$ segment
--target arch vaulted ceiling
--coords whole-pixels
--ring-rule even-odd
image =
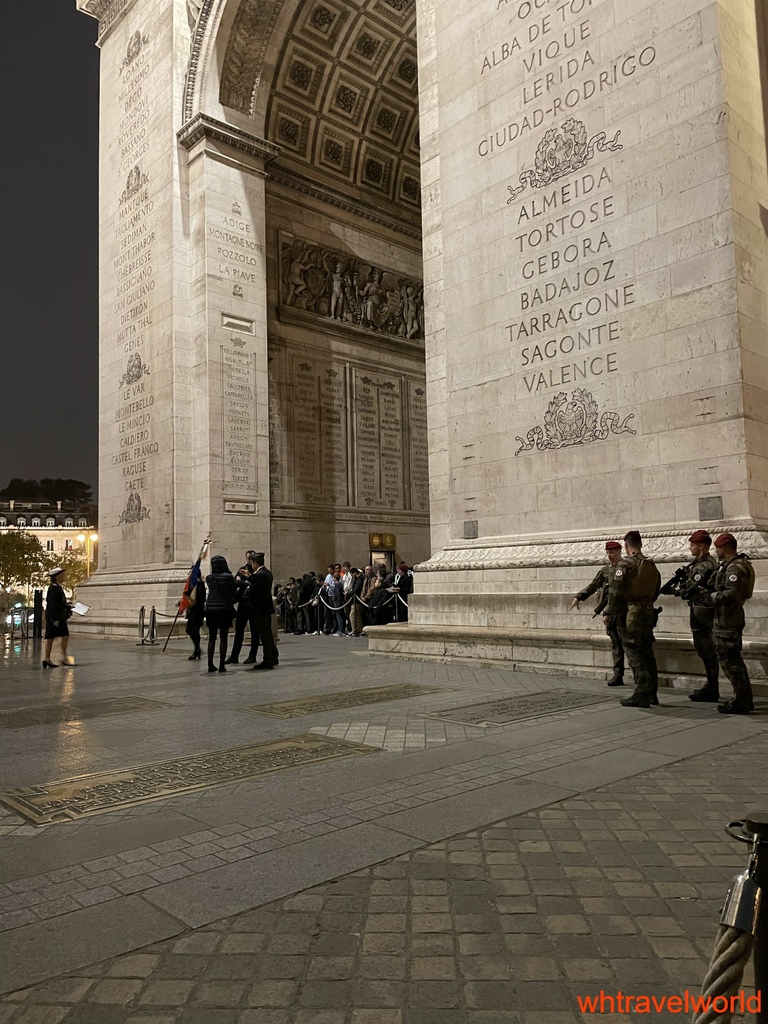
[[[274,61],[265,118],[265,135],[282,149],[271,170],[281,169],[326,187],[330,194],[356,195],[357,199],[384,208],[415,227],[420,221],[419,132],[415,0],[298,0],[286,31],[285,5],[264,0],[242,0],[227,45],[220,85],[220,102],[246,115],[253,116],[257,93],[268,83],[259,79]],[[273,50],[276,56],[270,61],[267,50]]]

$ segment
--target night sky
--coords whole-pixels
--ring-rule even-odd
[[[3,157],[0,166],[1,226],[0,271],[0,489],[10,478],[73,477],[97,486],[98,324],[98,150],[99,52],[95,46],[98,22],[76,10],[75,0],[2,0],[3,32],[0,41],[0,95],[4,96]]]

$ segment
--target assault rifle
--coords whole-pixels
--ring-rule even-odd
[[[681,587],[687,579],[687,572],[685,568],[679,567],[672,577],[662,586],[659,592],[662,595],[674,596],[681,597]]]

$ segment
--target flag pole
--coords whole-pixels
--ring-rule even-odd
[[[181,610],[181,602],[179,602],[176,614],[162,650],[163,655],[165,653],[170,639],[179,617]],[[202,561],[206,554],[210,543],[210,533],[204,541],[198,557],[198,562]]]
[[[177,612],[165,641],[162,651],[163,655],[165,653],[171,636],[178,620],[180,613],[180,608],[178,608]]]

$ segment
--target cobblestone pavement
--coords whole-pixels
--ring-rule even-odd
[[[0,947],[6,989],[19,987],[244,911],[346,872],[359,869],[512,814],[546,806],[577,794],[737,742],[765,738],[768,715],[726,721],[710,706],[693,706],[681,692],[664,693],[661,707],[648,711],[621,709],[602,681],[510,672],[489,668],[360,657],[365,644],[333,638],[283,639],[280,671],[254,676],[242,666],[223,677],[206,675],[177,648],[167,655],[123,642],[77,641],[78,667],[40,673],[35,648],[6,649],[0,710],[136,695],[167,701],[173,707],[3,731],[0,788],[7,789],[313,732],[378,746],[378,753],[235,782],[61,824],[36,826],[0,807]],[[499,727],[477,727],[424,718],[424,713],[562,688],[609,698],[607,702]],[[300,719],[280,720],[242,713],[252,705],[397,682],[416,682],[438,687],[436,693],[382,704],[317,712]]]
[[[743,848],[724,835],[723,823],[766,801],[764,737],[758,737],[678,762],[422,848],[260,907],[4,997],[0,1003],[0,1022],[15,1024],[563,1024],[582,1020],[577,997],[618,993],[655,995],[697,993],[709,959],[720,905],[729,880],[743,865]],[[645,1018],[632,1013],[607,1015],[612,1022]]]

